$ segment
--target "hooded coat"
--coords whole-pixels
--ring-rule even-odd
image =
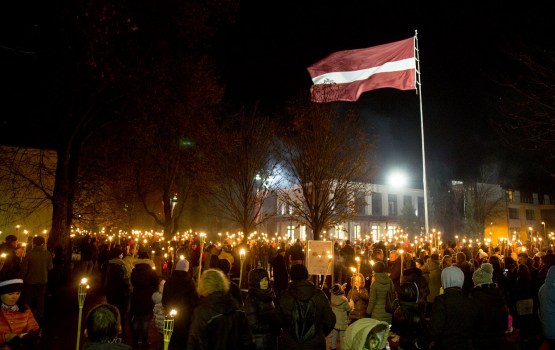
[[[415,268],[409,268],[404,270],[403,273],[402,283],[414,283],[417,285],[419,293],[418,303],[425,303],[430,292],[428,282],[424,276],[422,271],[418,268],[414,267]]]
[[[253,340],[252,335],[248,321],[244,311],[231,296],[231,295],[222,291],[216,291],[201,299],[200,303],[194,311],[192,318],[193,319],[189,333],[188,345],[185,349],[204,350],[248,350],[253,348]]]
[[[279,330],[275,313],[275,295],[268,283],[268,289],[264,290],[260,289],[260,281],[264,278],[268,278],[268,274],[265,269],[258,268],[249,271],[249,283],[250,287],[244,303],[245,310],[253,336],[256,350],[272,350],[277,349],[277,337]]]
[[[192,320],[193,311],[199,302],[199,297],[195,286],[188,272],[184,271],[174,270],[171,276],[164,285],[162,300],[162,304],[165,310],[170,310],[175,309],[177,313],[174,319],[174,331],[170,343],[170,349],[186,349],[186,345],[188,340],[189,330]]]
[[[555,339],[555,327],[552,326],[555,324],[555,266],[551,266],[548,271],[546,276],[545,283],[540,287],[538,295],[539,297],[541,317],[540,317],[543,329],[544,335],[546,338],[551,340]]]
[[[311,281],[304,280],[295,280],[290,283],[287,289],[280,295],[278,304],[276,306],[276,313],[279,322],[283,329],[282,333],[279,340],[279,349],[295,350],[326,349],[326,337],[332,331],[336,321],[335,315],[332,310],[329,301],[323,291],[319,290]],[[304,343],[300,344],[295,341],[291,332],[292,322],[292,310],[295,299],[306,301],[312,299],[317,312],[316,317],[320,322],[316,325],[317,331],[316,335],[311,339]]]
[[[349,324],[349,320],[348,313],[352,311],[353,309],[349,303],[348,300],[344,294],[337,295],[333,294],[331,296],[331,307],[336,317],[336,321],[334,329],[339,330],[346,330]]]
[[[370,294],[369,301],[367,309],[367,313],[371,318],[385,322],[390,324],[392,319],[392,315],[384,310],[385,308],[387,293],[390,289],[394,288],[392,280],[389,277],[384,271],[380,273],[375,273],[374,280],[371,285],[370,290]]]
[[[480,320],[479,322],[480,326],[474,335],[474,339],[475,349],[501,349],[505,346],[502,339],[508,328],[508,318],[509,312],[506,301],[501,290],[494,283],[478,285],[470,291],[469,298],[474,301],[478,307]]]

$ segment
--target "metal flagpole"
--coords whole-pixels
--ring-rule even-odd
[[[418,96],[419,94],[420,112],[421,134],[422,160],[423,181],[424,199],[425,225],[425,230],[426,236],[429,232],[428,209],[428,193],[426,175],[425,149],[424,142],[424,129],[423,114],[422,97],[421,86],[420,65],[418,43],[417,30],[415,30],[415,51],[416,57],[417,91]]]

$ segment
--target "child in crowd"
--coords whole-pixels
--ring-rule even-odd
[[[23,288],[23,281],[18,275],[14,274],[5,273],[5,276],[0,283],[0,297],[1,301],[0,320],[0,348],[17,349],[22,347],[29,346],[39,341],[40,335],[40,331],[39,326],[32,313],[31,309],[20,301],[20,295]]]
[[[155,325],[155,327],[159,335],[160,340],[158,344],[158,349],[163,349],[164,343],[163,341],[164,337],[163,335],[164,331],[164,322],[166,314],[167,314],[162,304],[162,299],[165,280],[161,279],[157,290],[152,295],[152,299],[155,304],[153,310]]]
[[[83,350],[95,350],[99,349],[106,350],[131,350],[130,346],[121,343],[121,339],[119,336],[121,333],[122,329],[120,316],[118,308],[110,304],[101,304],[92,308],[87,315],[85,335],[87,336],[88,342],[84,345]]]
[[[348,313],[354,309],[354,303],[346,298],[344,290],[345,285],[335,283],[332,288],[331,299],[331,304],[332,310],[336,317],[336,321],[334,329],[332,332],[332,350],[335,350],[337,345],[337,339],[339,336],[340,344],[340,349],[343,350],[345,349],[344,344],[344,339],[345,331],[349,324],[349,317]]]

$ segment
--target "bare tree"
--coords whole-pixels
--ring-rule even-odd
[[[0,146],[0,216],[2,220],[0,226],[9,226],[16,223],[20,220],[41,212],[49,212],[51,208],[51,203],[54,184],[54,176],[56,164],[56,153],[51,151],[27,148],[11,147]]]
[[[225,142],[215,153],[214,162],[215,176],[210,193],[212,208],[215,214],[238,225],[246,236],[274,215],[270,212],[263,211],[264,203],[272,194],[277,187],[278,183],[280,165],[275,153],[275,143],[274,136],[275,128],[267,117],[257,115],[256,107],[251,113],[243,110],[225,126],[226,132],[223,136]]]
[[[515,54],[513,62],[515,66],[511,71],[517,74],[505,74],[501,83],[505,95],[500,102],[500,107],[504,117],[498,124],[498,129],[506,140],[508,144],[520,150],[530,150],[544,160],[539,164],[555,178],[555,73],[553,69],[555,65],[555,52],[538,48],[528,48]]]
[[[467,235],[473,237],[483,237],[487,223],[501,219],[506,215],[505,202],[505,191],[497,184],[497,170],[486,167],[481,167],[481,173],[476,181],[470,181],[461,183],[462,191],[454,191],[459,195],[454,197],[459,203],[460,214],[463,218],[463,232]]]
[[[356,214],[355,198],[358,192],[367,192],[367,185],[370,181],[370,164],[369,160],[373,146],[366,137],[356,115],[351,111],[341,113],[335,104],[319,104],[312,103],[295,105],[289,110],[293,117],[289,128],[283,134],[280,151],[290,184],[287,188],[278,192],[278,199],[291,210],[287,211],[293,220],[306,225],[312,230],[313,239],[320,239],[323,230],[346,220]]]

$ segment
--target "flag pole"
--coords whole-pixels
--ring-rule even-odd
[[[422,161],[423,182],[424,200],[425,224],[425,230],[426,236],[429,232],[428,199],[428,192],[427,185],[425,153],[424,132],[423,112],[422,97],[421,86],[420,65],[418,43],[417,30],[415,30],[415,45],[416,67],[416,78],[417,89],[416,91],[419,96],[420,113],[421,135]]]

